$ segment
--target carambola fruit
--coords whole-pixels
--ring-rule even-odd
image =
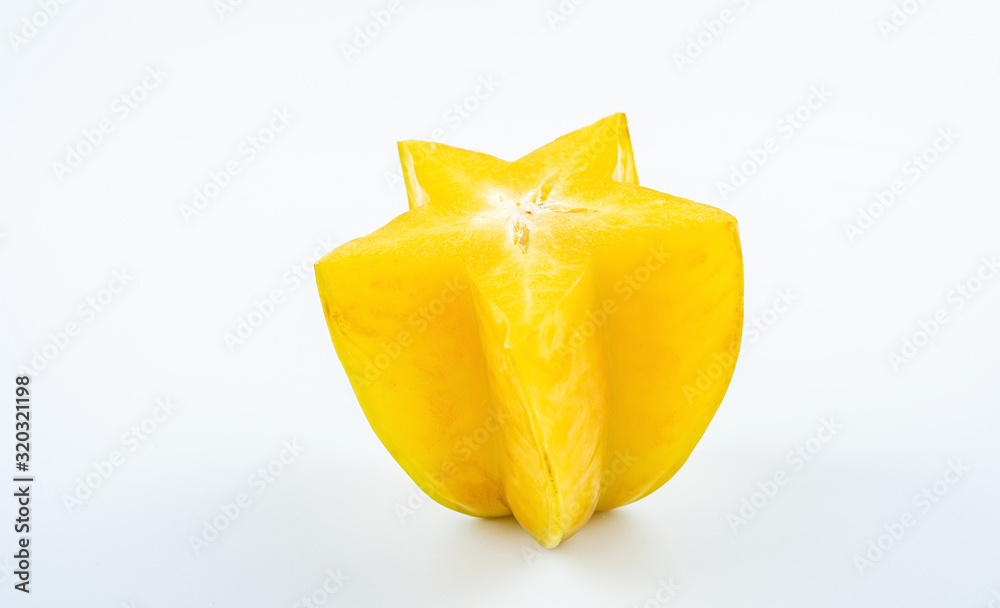
[[[612,509],[644,497],[666,482],[683,464],[710,422],[730,382],[741,338],[743,295],[742,258],[736,220],[722,210],[639,187],[624,114],[616,114],[561,138],[513,162],[437,143],[408,141],[398,144],[410,209],[375,232],[334,249],[315,265],[324,314],[338,355],[371,427],[397,462],[430,497],[453,510],[480,517],[513,516],[543,546],[551,549],[574,533],[598,510]]]

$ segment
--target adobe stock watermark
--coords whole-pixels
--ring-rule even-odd
[[[691,404],[700,397],[725,375],[726,369],[733,365],[734,359],[741,350],[745,353],[750,347],[758,342],[766,332],[776,324],[780,318],[787,314],[798,300],[798,296],[790,288],[780,288],[776,293],[770,306],[745,320],[751,325],[740,344],[733,344],[731,348],[713,353],[711,361],[696,372],[694,382],[685,384],[681,389],[688,403]]]
[[[789,466],[777,469],[763,481],[757,482],[756,489],[740,500],[740,506],[726,515],[726,521],[732,532],[736,534],[767,506],[792,479],[794,475],[802,471],[808,463],[824,450],[825,446],[843,430],[843,425],[836,422],[834,417],[821,419],[820,426],[813,436],[787,452],[785,456],[785,463]]]
[[[500,87],[501,83],[497,81],[493,74],[479,76],[474,85],[470,86],[468,94],[450,105],[443,113],[441,124],[431,129],[428,141],[436,143],[446,143],[451,135],[459,131],[468,119],[481,108],[482,104],[492,97]],[[391,191],[396,192],[405,182],[401,170],[398,166],[393,169],[384,170],[383,176],[386,184]],[[418,162],[424,159],[414,159]]]
[[[346,60],[351,60],[362,54],[388,27],[402,12],[405,7],[402,0],[389,0],[383,8],[376,9],[370,13],[370,18],[361,24],[355,27],[353,37],[341,43],[341,50]]]
[[[8,39],[15,54],[19,54],[21,49],[42,32],[62,11],[63,7],[69,4],[70,0],[38,0],[38,7],[30,16],[22,17],[19,27],[8,33]]]
[[[46,343],[40,347],[32,350],[30,359],[17,367],[18,373],[31,375],[39,373],[46,368],[82,334],[84,329],[95,321],[99,315],[109,308],[112,304],[136,278],[128,269],[124,268],[112,271],[111,279],[101,288],[81,301],[75,308],[76,316],[54,332],[48,332]]]
[[[467,119],[480,108],[481,104],[491,98],[500,87],[500,83],[499,83],[492,74],[479,77],[475,85],[471,87],[468,95],[453,103],[443,116],[444,123],[451,127],[452,132],[458,131]],[[448,135],[442,126],[431,130],[431,140],[440,143],[446,143]]]
[[[444,489],[447,479],[457,473],[461,464],[470,460],[476,452],[485,447],[494,436],[501,431],[502,423],[510,418],[510,414],[507,410],[489,408],[487,417],[482,426],[458,439],[453,446],[452,457],[443,461],[436,471],[428,476],[428,481],[410,489],[407,497],[395,503],[394,508],[398,521],[403,524],[426,504],[429,500],[428,496],[436,489]],[[602,486],[606,487],[611,485],[633,465],[637,460],[628,449],[616,451],[602,473]]]
[[[748,332],[746,341],[748,346],[757,342],[779,319],[790,311],[792,307],[798,300],[798,296],[789,288],[782,288],[777,290],[771,304],[758,314],[751,317],[750,321],[751,327]]]
[[[176,412],[178,405],[168,398],[156,399],[151,413],[122,433],[120,437],[121,449],[114,449],[109,452],[107,457],[91,463],[92,471],[77,479],[72,493],[63,493],[60,498],[68,513],[72,514],[92,498],[94,492],[104,485],[132,456],[136,452],[150,440],[167,420]]]
[[[189,224],[219,198],[238,176],[266,150],[273,144],[278,134],[286,130],[295,117],[286,107],[273,109],[266,125],[244,139],[236,147],[236,155],[217,170],[212,171],[207,179],[199,186],[195,188],[190,202],[179,204],[179,212],[185,224]]]
[[[437,296],[423,306],[418,307],[407,319],[410,329],[400,330],[394,339],[380,344],[380,352],[365,361],[360,374],[352,376],[352,382],[364,387],[368,386],[396,361],[405,349],[413,343],[414,335],[423,334],[469,287],[460,277],[445,280]]]
[[[80,137],[74,143],[67,145],[62,159],[53,161],[51,165],[56,181],[61,182],[74,171],[102,145],[110,134],[133,114],[155,89],[159,88],[168,75],[157,65],[146,66],[144,76],[133,86],[117,97],[110,107],[110,116],[100,119],[94,127],[83,129]]]
[[[670,604],[676,595],[683,587],[673,582],[672,578],[659,579],[659,584],[655,591],[640,605],[635,605],[634,608],[661,608]]]
[[[313,265],[337,244],[333,237],[319,237],[314,250],[280,274],[280,286],[270,290],[264,299],[254,300],[252,310],[244,315],[238,316],[234,328],[223,333],[222,340],[230,354],[235,353],[237,349],[245,344],[267,320],[271,318],[282,304],[286,301],[286,297],[297,291],[304,284],[311,284],[313,280]]]
[[[970,276],[954,285],[946,297],[946,304],[939,307],[930,315],[918,321],[915,329],[901,339],[899,349],[890,350],[887,354],[888,363],[894,372],[898,372],[904,366],[911,361],[938,336],[942,329],[953,320],[953,315],[964,309],[1000,272],[1000,256],[995,254],[981,257],[979,268]]]
[[[898,33],[930,0],[903,0],[902,2],[894,4],[888,14],[885,15],[876,21],[876,27],[885,40],[888,41],[892,35]]]
[[[959,483],[971,469],[959,460],[948,462],[948,467],[942,476],[912,496],[911,503],[916,510],[906,510],[896,519],[882,526],[882,533],[868,541],[866,549],[854,555],[853,562],[859,574],[863,576],[873,565],[883,559],[890,550],[897,545],[918,522],[920,518],[929,512],[950,492],[952,487]]]
[[[576,14],[578,8],[587,2],[587,0],[561,0],[557,5],[544,11],[544,16],[552,31],[556,31],[561,25],[565,23]]]
[[[601,479],[601,487],[606,488],[615,483],[619,477],[627,472],[637,461],[627,448],[626,451],[616,450],[610,462],[605,464]],[[540,551],[538,544],[523,544],[520,548],[522,558],[529,564],[546,553],[545,551]],[[566,528],[572,523],[569,512],[562,511],[559,518],[561,527]]]
[[[488,408],[486,418],[482,425],[457,440],[453,446],[452,457],[444,460],[435,472],[429,474],[427,482],[411,488],[406,499],[396,502],[394,508],[398,521],[404,523],[427,503],[435,488],[440,489],[444,487],[447,479],[457,473],[461,463],[467,462],[481,449],[485,446],[495,434],[500,432],[502,422],[510,418],[510,413],[502,409]]]
[[[901,196],[907,192],[907,188],[920,180],[954,145],[961,137],[951,126],[938,129],[931,143],[909,158],[903,165],[901,170],[902,176],[891,181],[885,189],[875,189],[871,202],[857,207],[855,220],[843,223],[844,234],[851,244],[873,227],[878,220],[894,205]]]
[[[306,450],[305,446],[299,444],[298,440],[285,441],[277,455],[267,463],[250,474],[247,479],[247,489],[236,494],[231,501],[218,505],[217,513],[202,522],[202,530],[197,534],[193,534],[188,537],[188,542],[195,556],[199,555],[212,544],[253,504],[254,498],[264,494]]]
[[[747,148],[745,159],[731,166],[728,178],[716,181],[717,190],[725,202],[746,185],[750,178],[763,168],[770,159],[781,150],[781,141],[788,142],[827,105],[834,94],[824,85],[812,86],[803,102],[787,112],[775,122],[774,128],[777,134],[767,137],[759,146]]]
[[[327,604],[332,598],[344,585],[350,578],[342,573],[339,567],[336,571],[329,569],[325,571],[326,576],[323,581],[315,590],[292,605],[292,608],[319,608]]]
[[[751,6],[751,0],[732,0],[731,4],[736,8],[723,8],[717,15],[702,20],[702,29],[685,39],[686,45],[682,51],[674,51],[671,56],[679,72],[683,72],[687,68],[693,65],[704,53],[711,46],[738,20],[739,16]]]
[[[243,5],[246,0],[212,0],[212,7],[217,16],[220,21],[224,21],[227,16],[236,11],[236,9]]]
[[[589,339],[599,332],[620,309],[620,305],[628,301],[647,284],[656,273],[665,265],[671,254],[665,251],[663,245],[648,247],[648,254],[641,264],[626,274],[613,285],[613,290],[616,296],[604,299],[597,307],[588,309],[585,319],[568,332],[569,338],[556,349],[556,354],[560,355],[567,350],[575,351],[583,347]]]

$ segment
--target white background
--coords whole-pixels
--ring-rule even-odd
[[[44,351],[53,356],[33,375],[31,595],[13,592],[13,483],[0,481],[0,605],[55,607],[291,606],[322,588],[329,571],[348,578],[321,606],[987,606],[1000,596],[1000,458],[997,451],[1000,277],[986,282],[960,308],[951,290],[977,276],[983,256],[999,255],[1000,5],[986,0],[911,2],[897,31],[879,31],[895,10],[892,1],[563,2],[564,21],[553,21],[559,2],[401,2],[402,10],[355,56],[343,49],[387,2],[247,1],[221,16],[211,0],[73,1],[20,43],[25,21],[42,9],[38,1],[8,0],[0,15],[0,369],[6,370],[0,437],[0,469],[13,473],[14,372]],[[512,521],[477,521],[425,500],[376,439],[361,412],[331,345],[310,269],[315,255],[378,227],[406,209],[405,194],[395,181],[397,139],[427,139],[440,127],[448,143],[511,159],[615,111],[627,112],[642,184],[725,209],[739,218],[746,265],[746,335],[735,377],[718,414],[685,467],[661,490],[636,504],[601,515],[556,551],[543,551]],[[196,554],[189,541],[243,491],[252,501],[217,539]],[[861,235],[849,240],[844,227],[897,179],[906,189]],[[733,195],[720,195],[719,184],[771,137],[778,149]],[[246,341],[230,350],[223,339],[275,289],[284,297]],[[232,160],[241,172],[188,223],[180,210]],[[942,308],[950,320],[896,370],[888,357]],[[113,127],[77,166],[59,177],[53,166],[106,118]],[[284,108],[295,117],[251,161],[238,148]],[[134,452],[121,438],[153,412],[157,398],[178,406]],[[67,509],[66,498],[117,449],[125,460],[80,504]],[[306,448],[260,494],[250,478],[293,441]],[[843,427],[798,471],[785,455],[815,438],[824,418]],[[732,531],[743,501],[781,470],[790,481]],[[944,477],[951,461],[970,469],[925,511],[912,498]],[[908,511],[916,523],[868,566],[856,561]],[[777,122],[807,101],[814,86],[832,94],[790,136]],[[959,136],[915,180],[910,162],[949,127]],[[148,89],[126,118],[116,101],[157,68],[167,75]],[[471,101],[481,78],[499,85]],[[131,278],[122,290],[112,276],[123,268]],[[87,312],[87,298],[104,298],[100,312]],[[451,107],[464,102],[476,108],[461,118]],[[69,322],[78,328],[68,342],[59,336]],[[782,289],[794,303],[772,308]],[[699,55],[679,67],[678,52]]]

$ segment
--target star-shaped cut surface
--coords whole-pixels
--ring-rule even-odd
[[[399,144],[410,209],[376,232],[337,248],[317,264],[318,283],[333,341],[372,427],[393,456],[430,497],[458,511],[481,516],[513,515],[543,546],[552,547],[576,531],[595,511],[631,502],[658,488],[681,466],[710,421],[732,376],[742,323],[742,264],[735,220],[721,210],[639,187],[624,114],[617,114],[565,136],[513,162],[440,144],[409,141]]]

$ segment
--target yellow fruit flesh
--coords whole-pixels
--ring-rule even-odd
[[[733,372],[742,326],[742,262],[735,219],[720,210],[638,187],[624,115],[615,115],[562,138],[513,163],[438,144],[407,142],[399,144],[411,209],[378,231],[339,247],[316,264],[317,280],[332,339],[368,420],[386,448],[421,488],[444,506],[479,517],[513,515],[542,546],[553,547],[579,529],[597,509],[610,509],[641,498],[661,485],[683,464],[717,409]]]

